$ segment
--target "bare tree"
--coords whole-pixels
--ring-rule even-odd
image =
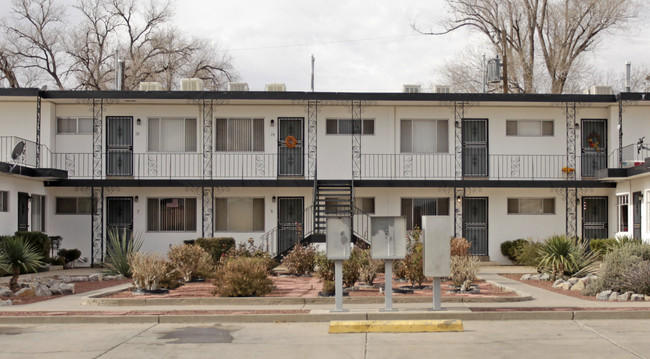
[[[2,31],[0,32],[4,35],[2,40],[0,40],[0,84],[5,80],[9,87],[14,88],[20,87],[16,74],[18,58],[9,49],[7,45],[8,40],[6,32]]]
[[[21,67],[41,71],[48,75],[59,89],[64,89],[65,68],[61,63],[65,54],[64,50],[63,27],[64,7],[55,4],[55,0],[13,0],[13,12],[15,17],[6,27],[9,33],[16,38],[12,43],[11,51],[22,60]]]
[[[77,78],[77,88],[96,90],[103,90],[107,89],[113,77],[114,67],[114,61],[110,61],[113,55],[116,44],[116,31],[117,25],[116,16],[108,10],[109,0],[78,0],[74,7],[81,14],[81,22],[78,29],[71,35],[72,39],[68,48],[68,53],[72,60],[70,71]]]
[[[212,90],[220,90],[225,89],[227,83],[238,79],[238,75],[235,71],[233,66],[231,57],[226,53],[218,49],[213,43],[208,40],[202,39],[195,39],[194,41],[197,45],[197,49],[188,60],[184,75],[191,78],[199,78],[203,80],[206,87]]]

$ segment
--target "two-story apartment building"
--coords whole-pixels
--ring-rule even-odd
[[[264,92],[232,91],[44,91],[36,89],[0,89],[0,235],[28,229],[62,236],[64,248],[79,248],[92,264],[102,262],[108,230],[126,228],[144,238],[144,250],[165,251],[170,245],[204,236],[230,236],[241,242],[251,238],[275,254],[283,253],[298,240],[323,242],[325,217],[332,214],[352,216],[355,237],[366,241],[370,216],[406,215],[409,229],[419,225],[423,214],[448,217],[456,236],[466,236],[472,243],[472,253],[497,261],[507,261],[498,250],[501,242],[521,238],[543,238],[558,232],[592,239],[627,234],[650,240],[650,177],[644,157],[650,157],[647,150],[636,151],[637,138],[650,134],[650,103],[643,94],[595,95]]]

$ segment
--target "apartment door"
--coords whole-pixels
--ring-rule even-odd
[[[641,207],[642,201],[641,192],[634,192],[633,195],[633,238],[637,239],[641,239]]]
[[[582,119],[582,139],[581,143],[582,161],[582,168],[581,175],[584,177],[594,177],[596,172],[607,167],[607,145],[606,120],[602,119]]]
[[[582,202],[583,206],[582,213],[582,238],[587,240],[592,239],[608,238],[608,198],[604,196],[600,197],[583,197]]]
[[[17,227],[18,231],[28,231],[29,229],[28,219],[29,219],[29,193],[18,192],[18,202],[17,206],[18,212],[18,225]]]
[[[108,176],[133,176],[133,129],[132,127],[133,117],[120,116],[118,117],[107,117],[107,159],[106,163]]]
[[[303,216],[304,210],[304,201],[303,197],[281,197],[277,199],[278,223],[278,231],[277,235],[278,239],[278,254],[284,253],[291,248],[303,238],[304,232],[304,220]]]
[[[303,118],[278,118],[279,127],[278,148],[278,176],[304,176],[304,171],[303,124]]]
[[[133,230],[133,197],[107,197],[106,202],[107,209],[106,211],[107,215],[106,224],[108,231],[114,231],[118,233],[121,238],[126,230],[126,238],[130,238]]]
[[[463,202],[463,236],[471,243],[470,252],[473,255],[488,256],[488,197],[466,197]]]
[[[468,177],[488,177],[488,119],[462,119],[462,160],[463,176]]]

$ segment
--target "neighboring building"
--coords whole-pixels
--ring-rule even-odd
[[[19,229],[39,230],[63,237],[63,248],[79,248],[90,262],[102,262],[108,229],[128,229],[144,238],[144,250],[165,251],[170,245],[204,236],[230,236],[241,242],[251,238],[275,254],[286,251],[299,239],[323,241],[325,215],[353,215],[354,236],[366,241],[370,216],[407,216],[409,229],[420,224],[421,215],[447,216],[457,236],[466,236],[472,243],[472,252],[495,261],[507,262],[500,252],[500,242],[521,238],[543,238],[560,232],[591,239],[626,234],[650,240],[650,177],[646,151],[624,150],[619,160],[619,146],[637,143],[638,138],[650,134],[650,103],[645,94],[591,95],[400,93],[334,93],[282,92],[279,86],[277,92],[133,91],[41,91],[37,89],[0,89],[0,234],[10,234]],[[18,143],[25,144],[15,160],[10,156]]]

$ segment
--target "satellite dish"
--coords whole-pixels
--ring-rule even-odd
[[[15,146],[13,150],[11,155],[12,159],[15,163],[14,164],[9,171],[11,173],[13,170],[18,164],[18,158],[24,153],[25,149],[25,141],[19,141]]]
[[[15,146],[12,152],[11,158],[15,161],[19,158],[18,157],[22,155],[25,149],[25,142],[23,141],[19,141]]]

